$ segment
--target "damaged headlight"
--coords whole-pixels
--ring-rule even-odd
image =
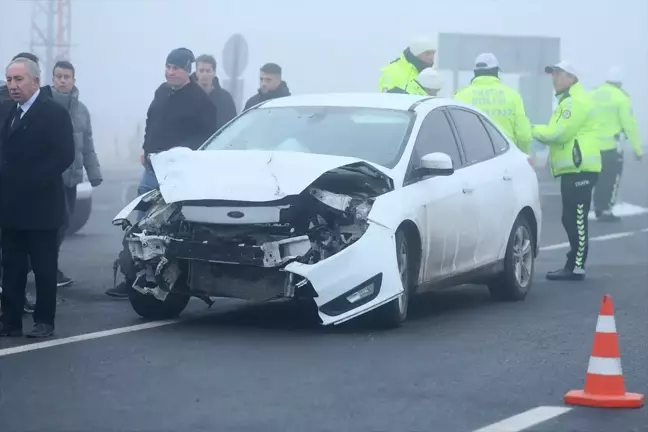
[[[139,221],[138,225],[142,231],[155,232],[159,232],[161,227],[174,217],[179,212],[180,206],[176,203],[166,204],[161,197],[160,200],[152,207],[143,219]]]

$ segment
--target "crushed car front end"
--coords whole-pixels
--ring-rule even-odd
[[[372,204],[381,196],[393,190],[393,181],[365,162],[356,162],[328,170],[318,177],[299,193],[292,193],[264,202],[224,199],[185,199],[168,203],[164,197],[164,187],[138,198],[121,212],[112,222],[125,230],[124,244],[132,261],[133,288],[142,294],[150,295],[163,302],[170,293],[191,295],[210,302],[212,297],[227,297],[259,302],[290,298],[311,298],[316,304],[322,325],[337,324],[369,311],[397,297],[403,291],[395,256],[394,232],[371,219]],[[144,217],[136,223],[129,222],[128,215],[134,210],[144,211]]]

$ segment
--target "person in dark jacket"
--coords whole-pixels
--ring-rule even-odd
[[[13,106],[0,120],[0,139],[2,151],[0,155],[0,219],[3,275],[2,312],[0,327],[0,337],[22,337],[22,318],[29,261],[35,275],[37,298],[34,316],[34,326],[28,337],[48,337],[53,334],[56,311],[56,279],[58,255],[58,233],[67,216],[64,187],[62,173],[74,162],[74,142],[72,121],[66,110],[40,89],[40,68],[34,61],[24,58],[17,58],[7,68],[7,81]]]
[[[7,113],[13,109],[15,102],[11,99],[8,87],[6,82],[2,81],[0,85],[0,118],[4,118]],[[15,55],[11,60],[14,61],[20,58],[25,58],[35,62],[38,66],[39,62],[39,58],[34,54],[26,52],[22,52]],[[26,295],[25,297],[24,312],[27,313],[33,313],[35,305]],[[40,88],[41,93],[46,96],[50,96],[53,94],[50,86],[47,85]],[[0,283],[0,293],[3,291]],[[0,251],[0,261],[2,256]],[[0,275],[2,275],[0,266]],[[28,271],[31,271],[30,266]]]
[[[260,87],[257,94],[248,99],[243,110],[246,110],[260,103],[265,101],[282,97],[290,96],[291,94],[285,81],[282,80],[282,70],[280,66],[274,63],[267,63],[260,68]]]
[[[172,50],[166,61],[166,82],[157,89],[153,100],[147,112],[143,149],[141,160],[144,170],[137,192],[140,195],[159,188],[159,184],[150,161],[150,155],[181,146],[196,150],[216,131],[217,108],[207,95],[190,76],[192,65],[195,61],[193,53],[184,47]],[[127,298],[132,287],[124,282],[104,292],[109,296]],[[139,218],[144,216],[139,212]]]
[[[217,64],[215,59],[212,55],[203,54],[196,59],[196,70],[192,77],[197,83],[208,95],[216,107],[217,114],[216,118],[217,130],[227,123],[237,115],[237,110],[233,99],[230,93],[221,87],[218,77],[216,75],[216,70]]]

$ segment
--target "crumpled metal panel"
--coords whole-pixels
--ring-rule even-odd
[[[278,270],[249,266],[226,265],[199,261],[190,261],[190,284],[192,291],[201,291],[211,297],[224,297],[235,298],[255,302],[261,302],[289,296],[290,292],[287,282],[289,273]]]

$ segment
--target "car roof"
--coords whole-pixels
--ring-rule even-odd
[[[427,109],[432,109],[438,106],[454,105],[454,100],[438,97],[430,97],[406,94],[388,93],[377,93],[333,93],[293,95],[270,100],[259,107],[264,108],[285,107],[326,106],[376,108],[381,109],[408,110],[415,109],[417,104],[425,104]]]

